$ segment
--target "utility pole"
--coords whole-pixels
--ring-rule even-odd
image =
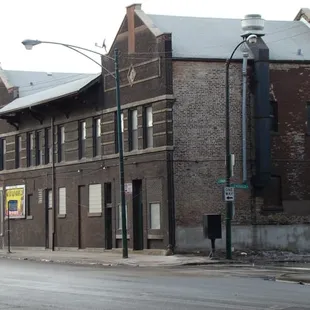
[[[124,176],[124,169],[123,146],[122,128],[121,119],[121,113],[120,90],[119,66],[118,50],[115,47],[114,54],[115,70],[116,92],[117,116],[117,129],[119,157],[119,165],[120,187],[120,196],[122,219],[122,238],[123,258],[128,258],[127,230],[126,219],[126,204],[125,199]]]

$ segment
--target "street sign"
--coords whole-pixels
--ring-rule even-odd
[[[231,187],[239,189],[248,189],[249,188],[248,184],[231,184]]]
[[[226,179],[224,178],[219,179],[217,180],[217,184],[225,184],[226,183]]]
[[[234,188],[232,187],[224,187],[224,200],[227,202],[233,202],[234,200]]]

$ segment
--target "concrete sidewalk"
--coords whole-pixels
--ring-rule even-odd
[[[36,250],[12,250],[12,253],[9,253],[5,250],[0,250],[0,258],[25,260],[60,263],[84,265],[113,266],[120,266],[153,267],[169,267],[178,266],[199,265],[216,264],[223,263],[222,261],[212,260],[208,257],[202,256],[189,256],[181,255],[165,256],[129,253],[129,259],[122,259],[122,252],[111,252],[107,251],[101,252],[89,252],[81,250],[64,251]]]

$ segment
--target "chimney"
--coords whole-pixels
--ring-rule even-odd
[[[128,53],[134,53],[135,51],[135,21],[134,23],[135,15],[135,10],[141,10],[141,4],[133,4],[127,7],[127,17],[128,35]]]

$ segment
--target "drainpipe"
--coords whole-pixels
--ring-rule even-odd
[[[243,183],[247,183],[247,130],[247,111],[246,107],[247,89],[247,67],[248,53],[244,51],[243,55],[242,74],[242,173]]]
[[[52,251],[56,250],[55,249],[55,235],[56,217],[56,209],[55,211],[56,203],[55,205],[56,198],[56,194],[55,189],[56,191],[55,180],[55,137],[54,118],[52,115],[51,120],[51,140],[52,146],[52,200],[53,220],[53,225],[52,236],[53,234],[52,243]]]

